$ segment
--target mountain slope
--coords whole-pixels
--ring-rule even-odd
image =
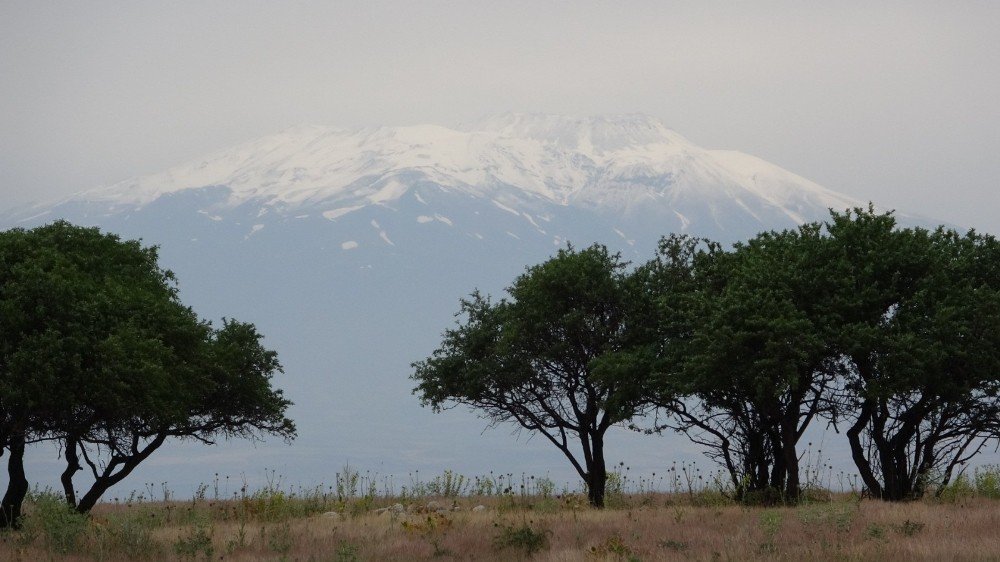
[[[371,205],[395,206],[408,194],[424,195],[420,186],[431,186],[448,193],[495,200],[499,209],[529,212],[533,208],[581,208],[606,216],[660,221],[660,230],[686,230],[736,239],[765,228],[782,227],[825,216],[827,208],[844,209],[860,202],[835,193],[769,163],[737,152],[701,149],[652,118],[637,115],[578,118],[543,115],[510,114],[481,121],[457,130],[434,126],[386,127],[354,131],[305,125],[237,146],[158,174],[132,179],[77,195],[62,203],[69,205],[83,205],[103,213],[137,210],[163,197],[219,186],[229,189],[224,198],[214,198],[202,210],[213,216],[251,203],[261,212],[295,217],[314,212],[332,220]]]

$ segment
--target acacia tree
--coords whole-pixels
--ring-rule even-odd
[[[437,412],[456,405],[469,405],[495,424],[510,422],[542,435],[565,455],[586,484],[591,505],[603,508],[607,471],[604,455],[605,434],[611,426],[636,416],[638,405],[631,386],[620,384],[612,377],[601,376],[599,358],[621,351],[625,343],[630,306],[624,289],[628,276],[619,254],[609,254],[605,246],[595,245],[577,252],[571,246],[542,264],[531,267],[508,288],[509,298],[494,302],[476,292],[461,303],[459,326],[445,332],[441,347],[426,360],[414,363],[415,393]]]
[[[209,442],[213,436],[251,436],[268,433],[292,439],[295,425],[283,415],[290,403],[269,382],[280,367],[274,352],[262,348],[253,325],[228,321],[217,331],[179,302],[173,274],[158,267],[156,249],[61,221],[29,231],[17,229],[0,233],[0,348],[0,431],[8,453],[9,484],[0,508],[0,526],[16,525],[28,484],[23,465],[24,446],[36,440],[62,441],[67,470],[61,475],[68,502],[84,512],[90,509],[108,487],[120,481],[170,437],[197,438]],[[81,455],[96,480],[78,503],[72,479],[81,466]]]
[[[275,353],[260,345],[261,337],[253,325],[225,320],[222,328],[208,330],[186,358],[171,357],[188,362],[191,369],[168,390],[136,380],[135,374],[145,372],[134,353],[135,346],[126,344],[113,350],[129,391],[129,395],[140,399],[129,406],[97,414],[98,423],[88,426],[66,424],[75,431],[65,431],[63,439],[66,468],[62,481],[67,500],[74,506],[73,474],[79,469],[81,456],[94,481],[75,506],[79,512],[88,512],[108,488],[124,479],[143,461],[170,438],[193,440],[212,445],[217,438],[240,437],[254,439],[266,434],[292,438],[295,428],[283,414],[288,404],[281,394],[270,388],[269,379],[280,367]]]
[[[652,272],[666,272],[668,282],[659,284],[660,321],[668,326],[658,337],[653,368],[644,376],[649,380],[646,396],[666,415],[661,427],[675,429],[707,448],[707,455],[727,469],[738,498],[743,499],[773,491],[788,501],[795,501],[800,491],[797,444],[811,422],[832,406],[825,397],[836,380],[836,365],[828,360],[829,315],[822,302],[822,294],[829,290],[826,275],[826,248],[818,225],[810,224],[793,231],[764,233],[723,253],[716,247],[698,251],[667,239],[661,248],[661,255],[648,266]],[[685,270],[685,263],[690,276],[678,286],[677,272]]]
[[[1000,435],[1000,246],[995,238],[971,232],[962,236],[951,230],[898,229],[892,215],[859,210],[833,216],[829,229],[841,256],[843,288],[835,300],[844,322],[838,343],[847,372],[845,403],[850,425],[846,431],[854,460],[865,486],[874,497],[896,501],[920,498],[932,484],[947,485],[955,469]]]

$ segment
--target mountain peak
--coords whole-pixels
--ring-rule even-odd
[[[393,205],[418,185],[433,185],[444,191],[503,200],[509,206],[536,200],[563,206],[574,205],[619,215],[652,212],[669,216],[690,214],[695,207],[721,208],[732,204],[744,209],[768,208],[768,212],[747,211],[757,219],[775,211],[798,223],[830,207],[842,209],[858,203],[766,162],[740,153],[702,149],[663,125],[658,119],[640,114],[585,116],[511,113],[487,118],[457,129],[433,125],[369,128],[357,130],[301,125],[233,147],[154,175],[135,178],[79,194],[72,200],[97,202],[114,207],[138,208],[169,194],[209,187],[225,189],[226,199],[220,205],[233,207],[250,202],[266,210],[305,212],[307,207],[327,217],[373,205]]]
[[[480,131],[493,132],[505,137],[531,139],[568,150],[603,153],[647,145],[691,144],[680,135],[666,127],[659,119],[643,114],[632,114],[583,116],[531,113],[506,113],[479,120],[461,128],[467,131]]]

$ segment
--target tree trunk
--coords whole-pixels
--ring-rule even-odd
[[[113,472],[112,467],[106,469],[105,474],[98,476],[91,487],[79,501],[75,509],[80,513],[88,513],[96,504],[108,489],[125,478],[143,461],[162,445],[166,438],[167,434],[160,434],[137,453],[130,456],[120,465],[121,467],[117,472]]]
[[[865,400],[858,418],[852,426],[846,432],[851,449],[852,457],[864,484],[871,496],[875,498],[881,498],[884,494],[881,483],[876,477],[869,460],[866,456],[864,448],[861,442],[861,435],[871,418],[873,407],[869,402]]]
[[[797,423],[784,423],[782,429],[782,445],[786,476],[784,492],[784,498],[786,503],[792,504],[798,501],[800,493],[799,468],[798,458],[796,454],[797,428]]]
[[[76,472],[82,469],[79,463],[77,448],[78,441],[73,436],[66,439],[64,455],[66,462],[66,468],[61,475],[61,481],[68,506],[76,508],[76,497],[73,482],[73,478]]]
[[[594,507],[600,509],[604,508],[605,504],[606,484],[607,475],[605,470],[600,470],[592,469],[588,474],[587,482],[589,503]]]
[[[20,528],[21,507],[28,491],[29,485],[24,472],[23,458],[25,447],[25,436],[21,433],[16,433],[10,436],[9,446],[10,454],[8,461],[8,469],[9,481],[7,490],[0,504],[0,528]]]
[[[787,460],[784,454],[784,447],[781,443],[780,439],[774,439],[773,446],[771,472],[770,477],[766,485],[762,489],[772,488],[776,493],[781,494],[786,484],[787,478]]]
[[[592,450],[592,458],[590,463],[587,468],[587,476],[588,498],[591,505],[596,508],[604,508],[605,504],[605,500],[607,473],[603,451],[603,436],[592,436],[591,440]]]

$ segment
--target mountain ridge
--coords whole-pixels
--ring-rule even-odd
[[[118,209],[139,208],[168,194],[222,185],[231,191],[223,206],[234,207],[254,200],[271,211],[294,212],[309,209],[335,217],[369,205],[393,203],[421,182],[479,197],[505,191],[505,205],[515,207],[524,200],[537,199],[560,206],[581,205],[595,210],[626,215],[638,209],[648,211],[651,205],[685,215],[682,208],[692,200],[711,201],[733,200],[759,220],[761,206],[782,210],[791,222],[802,222],[830,207],[841,209],[862,204],[758,158],[735,151],[702,149],[653,118],[641,115],[577,117],[537,114],[504,114],[455,129],[434,125],[350,129],[302,125],[231,147],[157,173],[74,194],[61,203],[102,203]]]

